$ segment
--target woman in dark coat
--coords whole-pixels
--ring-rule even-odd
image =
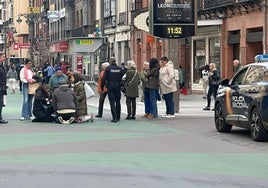
[[[136,98],[140,97],[139,96],[139,91],[138,87],[140,80],[139,74],[136,69],[136,66],[134,61],[128,61],[127,64],[127,71],[125,75],[122,79],[125,80],[126,88],[126,93],[125,91],[127,110],[127,115],[126,119],[136,119]]]
[[[74,92],[77,98],[78,102],[78,104],[76,112],[76,122],[81,123],[81,122],[85,122],[90,120],[92,122],[94,119],[93,114],[90,114],[90,116],[87,112],[87,101],[85,89],[84,85],[85,83],[83,76],[79,73],[75,73],[73,74],[74,84]]]
[[[54,112],[53,108],[51,104],[51,98],[50,87],[47,85],[41,85],[36,89],[36,93],[34,99],[33,110],[33,114],[35,117],[36,118],[31,121],[34,122],[52,122],[56,119],[52,116],[51,116]]]

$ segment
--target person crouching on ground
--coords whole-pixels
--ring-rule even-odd
[[[36,93],[34,99],[33,110],[33,114],[35,117],[36,118],[31,121],[34,122],[53,122],[55,119],[52,115],[54,112],[53,108],[51,104],[52,94],[51,96],[50,87],[47,85],[41,85],[36,89]]]
[[[78,102],[76,113],[76,117],[75,121],[79,123],[89,121],[89,119],[92,123],[94,119],[93,117],[93,114],[89,115],[88,116],[87,109],[87,101],[85,89],[84,84],[85,84],[84,79],[82,75],[82,74],[76,72],[73,74],[74,92],[77,98]]]
[[[71,124],[75,120],[76,110],[78,105],[78,101],[76,96],[73,90],[69,87],[70,85],[70,83],[66,81],[60,81],[59,83],[59,87],[54,90],[52,97],[52,103],[54,110],[56,113],[56,122],[63,124]]]

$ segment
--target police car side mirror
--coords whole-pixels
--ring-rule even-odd
[[[221,85],[224,86],[228,86],[229,84],[229,79],[224,79],[221,81]]]

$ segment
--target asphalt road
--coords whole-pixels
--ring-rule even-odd
[[[137,120],[125,120],[123,114],[121,122],[115,124],[110,122],[109,104],[106,102],[104,117],[93,122],[68,125],[63,126],[55,123],[34,123],[30,121],[19,121],[22,102],[22,97],[20,94],[8,95],[8,104],[3,110],[4,117],[9,120],[9,124],[0,126],[0,188],[21,188],[43,188],[47,187],[56,188],[60,187],[71,188],[99,187],[104,188],[130,188],[135,187],[142,188],[155,187],[153,188],[184,187],[190,188],[231,187],[267,187],[268,179],[267,142],[253,142],[248,131],[236,128],[229,134],[220,134],[215,130],[212,111],[201,111],[206,102],[198,95],[181,96],[181,110],[174,119],[162,119],[148,120],[140,118],[143,114],[143,104],[138,105]],[[97,96],[90,99],[89,112],[97,112]],[[158,104],[160,115],[164,113],[164,102]],[[122,113],[125,112],[125,102],[122,98]]]

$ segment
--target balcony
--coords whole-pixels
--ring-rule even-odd
[[[236,12],[240,13],[244,12],[249,13],[249,10],[255,10],[255,6],[259,7],[260,9],[262,6],[262,0],[205,0],[201,0],[199,5],[198,3],[198,15],[201,16],[203,15],[207,18],[213,18],[215,17],[220,18],[224,18],[232,16]],[[227,11],[231,9],[231,13]],[[230,14],[232,15],[228,15],[228,13]]]

